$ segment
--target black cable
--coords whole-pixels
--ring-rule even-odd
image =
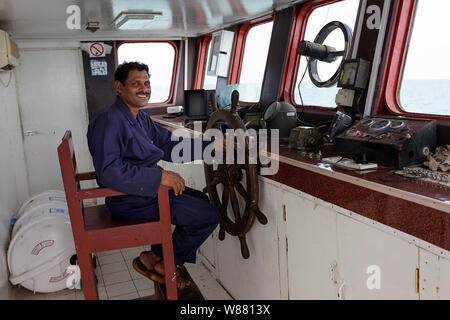
[[[300,86],[301,88],[301,84],[306,74],[306,72],[308,69],[309,62],[310,62],[308,57],[306,57],[306,67],[304,72],[301,78],[297,87],[301,103],[301,113],[300,117],[303,117],[304,112],[304,108],[305,108],[302,96]],[[302,124],[314,127],[317,127],[314,125],[301,120],[297,114],[297,120]]]

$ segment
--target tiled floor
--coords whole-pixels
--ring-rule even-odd
[[[97,266],[96,271],[98,279],[98,286],[99,298],[102,300],[128,300],[151,295],[154,293],[154,285],[152,281],[135,271],[132,266],[133,259],[139,255],[141,251],[150,250],[150,247],[138,247],[97,253]],[[205,267],[199,262],[196,264],[186,264],[185,266],[195,283],[196,283],[205,299],[229,299],[231,298],[223,289],[212,277]],[[16,287],[13,290],[15,300],[29,300],[33,299],[48,300],[76,300],[85,299],[82,290],[72,290],[68,289],[53,293],[34,293],[24,288]]]

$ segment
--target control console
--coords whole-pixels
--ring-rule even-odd
[[[348,157],[357,158],[363,155],[370,161],[378,161],[386,165],[401,168],[423,162],[428,154],[435,149],[436,141],[436,120],[382,116],[369,116],[356,123],[339,135],[334,140],[336,153]]]

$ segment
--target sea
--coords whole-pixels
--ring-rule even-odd
[[[436,79],[430,80],[403,80],[399,92],[399,101],[402,108],[405,112],[431,114],[436,115],[450,115],[450,79]],[[335,107],[335,97],[339,89],[335,86],[330,88],[318,88],[310,82],[303,82],[300,87],[300,92],[303,99],[303,104],[308,105],[312,105],[328,107]],[[300,104],[301,101],[299,92],[296,89],[295,96],[295,101]]]

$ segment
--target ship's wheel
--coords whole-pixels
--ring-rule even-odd
[[[208,193],[210,199],[219,211],[221,217],[219,235],[219,240],[225,240],[225,231],[233,236],[237,236],[240,241],[242,255],[246,260],[250,255],[246,240],[246,234],[252,226],[256,217],[261,224],[267,224],[267,217],[259,210],[258,203],[259,190],[257,164],[251,164],[249,160],[249,139],[246,135],[244,145],[235,141],[233,151],[236,155],[238,148],[245,147],[245,163],[240,164],[236,163],[236,157],[233,157],[233,164],[226,164],[225,160],[227,157],[225,151],[223,164],[214,163],[210,164],[205,163],[204,167],[207,186],[204,191]],[[245,125],[237,113],[237,105],[239,98],[239,94],[236,90],[232,92],[231,106],[231,110],[217,109],[216,98],[214,94],[211,94],[211,103],[213,111],[207,124],[207,130],[214,128],[222,131],[223,128],[246,131]],[[228,217],[228,208],[231,207],[232,217]]]
[[[306,41],[304,40],[300,42],[298,49],[298,53],[309,58],[308,63],[308,72],[311,80],[316,87],[330,87],[336,84],[345,60],[349,58],[352,39],[352,31],[349,26],[339,21],[332,21],[325,25],[318,33],[313,42]],[[330,63],[336,61],[338,57],[342,57],[341,62],[334,73],[329,79],[323,80],[320,78],[318,70],[318,63],[323,62]],[[343,46],[344,46],[343,50],[338,51],[334,48],[324,44],[325,41],[334,30],[338,30],[342,32],[344,41]]]

